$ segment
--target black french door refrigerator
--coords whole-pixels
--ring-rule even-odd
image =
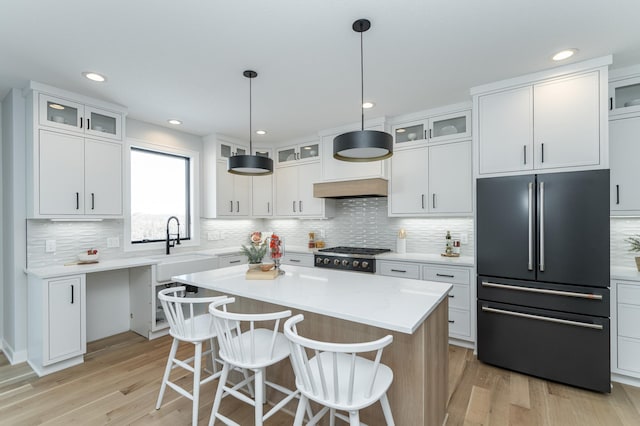
[[[588,171],[477,179],[477,343],[478,359],[487,363],[543,378],[601,392],[610,392],[610,362],[609,285],[610,279],[609,170]]]

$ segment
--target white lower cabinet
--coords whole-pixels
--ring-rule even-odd
[[[86,284],[85,275],[75,275],[57,278],[43,279],[29,277],[28,284],[29,297],[28,302],[28,360],[33,369],[40,376],[54,372],[83,362],[83,355],[86,351]]]
[[[611,363],[613,372],[636,379],[640,379],[640,329],[638,325],[640,321],[640,282],[622,281],[613,281],[612,286],[612,302],[612,334],[612,354]]]
[[[376,264],[377,273],[381,275],[430,281],[450,283],[453,287],[449,294],[449,338],[471,343],[475,341],[474,333],[475,325],[472,314],[471,293],[471,286],[472,268],[460,266],[445,266],[438,264],[398,261],[378,260]]]
[[[282,264],[287,265],[310,267],[314,267],[314,257],[313,253],[306,253],[287,251],[281,261]],[[265,262],[270,259],[265,258]]]
[[[222,268],[230,266],[236,266],[242,264],[244,264],[248,262],[246,255],[239,253],[235,253],[231,254],[222,255],[218,257],[218,268]]]

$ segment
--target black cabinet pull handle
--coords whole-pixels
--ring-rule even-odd
[[[408,272],[406,270],[392,269],[391,268],[391,272],[395,272],[404,273]]]
[[[432,136],[432,130],[430,127],[429,132],[429,137],[431,140]]]
[[[303,207],[301,199],[299,202],[299,212],[302,212],[303,211]]]
[[[453,278],[456,276],[448,274],[444,274],[436,273],[436,276],[441,277]]]
[[[448,320],[448,322],[452,324],[456,322],[453,320]]]
[[[299,259],[289,259],[290,262],[294,262],[298,263],[302,261]]]
[[[542,143],[541,146],[541,162],[544,163],[544,143]]]
[[[454,298],[455,296],[451,294],[449,294],[448,297],[450,298]]]
[[[91,193],[91,199],[92,205],[91,209],[94,210],[95,208],[95,194],[93,193]]]
[[[240,260],[233,260],[228,263],[232,264],[239,263],[242,261]]]
[[[613,99],[611,96],[609,99],[609,110],[613,110]]]
[[[83,119],[84,118],[80,117],[80,127],[82,130],[83,126]]]
[[[267,202],[267,212],[270,213],[270,202]]]
[[[425,207],[425,195],[423,194],[421,194],[421,208],[424,209]]]
[[[620,204],[620,198],[619,189],[619,185],[616,185],[616,203],[617,205]]]
[[[432,208],[435,209],[436,207],[436,193],[433,193],[432,196]]]
[[[230,211],[232,214],[233,210],[233,202],[234,201],[230,200]]]
[[[76,210],[79,210],[79,192],[76,192]]]
[[[526,166],[527,162],[527,157],[526,153],[527,155],[526,145],[523,146],[524,156],[524,163]]]
[[[87,129],[90,130],[91,130],[90,121],[89,117],[88,119],[87,117]]]
[[[74,285],[71,285],[71,304],[74,304]]]
[[[240,213],[239,212],[239,201],[237,201],[237,207],[236,212]]]
[[[292,203],[293,208],[293,212],[296,212],[295,205],[295,199]]]

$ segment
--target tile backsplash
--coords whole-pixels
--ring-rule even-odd
[[[640,218],[612,218],[610,228],[611,238],[610,242],[611,266],[630,267],[635,267],[635,262],[634,258],[640,255],[640,253],[629,252],[630,245],[624,240],[631,236],[640,235]]]

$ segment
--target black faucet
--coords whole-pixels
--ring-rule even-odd
[[[176,216],[172,216],[167,219],[166,233],[166,254],[169,255],[170,253],[170,248],[174,247],[176,245],[180,245],[179,222],[178,218]],[[170,238],[171,235],[169,231],[169,225],[172,219],[175,219],[177,226],[177,231],[176,238],[173,243]]]

